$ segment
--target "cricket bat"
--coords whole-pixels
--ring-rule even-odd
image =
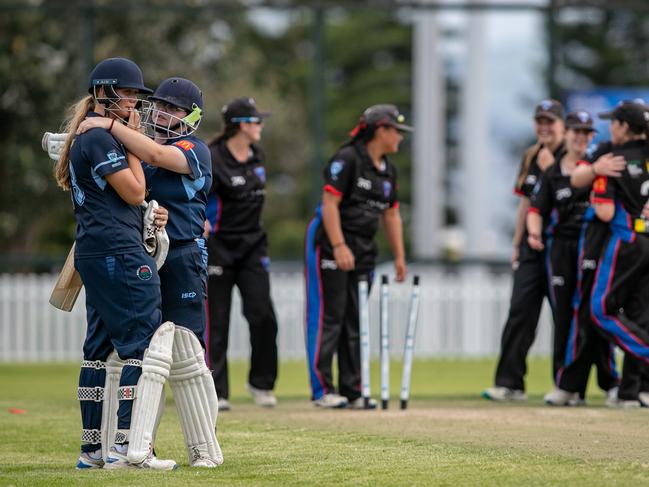
[[[51,294],[49,301],[53,306],[64,311],[69,312],[72,310],[78,296],[83,285],[81,278],[74,266],[75,243],[71,248]]]

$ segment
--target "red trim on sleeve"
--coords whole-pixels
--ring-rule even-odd
[[[515,188],[513,190],[514,195],[521,197],[526,197],[525,193],[520,190],[521,189]]]
[[[323,190],[332,194],[336,196],[341,197],[343,196],[343,193],[336,189],[336,188],[329,184],[328,184],[324,186]]]
[[[614,200],[609,198],[598,197],[594,197],[590,199],[592,203],[607,204],[614,204]]]
[[[591,164],[591,163],[585,160],[578,160],[576,163],[577,166],[590,166]]]
[[[529,213],[533,213],[540,214],[540,210],[538,208],[531,206],[530,206],[527,211]]]
[[[392,204],[391,208],[398,209],[399,207],[400,206],[398,201],[396,201]]]

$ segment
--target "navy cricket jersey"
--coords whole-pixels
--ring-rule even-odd
[[[546,233],[550,233],[558,237],[577,239],[580,234],[585,212],[589,205],[590,193],[590,188],[573,188],[570,183],[570,176],[562,173],[560,162],[565,152],[561,152],[557,157],[556,162],[545,171],[532,196],[531,201],[530,211],[539,213],[543,218]]]
[[[626,161],[626,168],[618,178],[608,178],[604,176],[598,176],[593,184],[593,203],[619,203],[632,219],[640,217],[644,205],[649,199],[649,148],[646,140],[633,140],[621,145],[608,146],[606,152],[599,151],[593,155],[593,160],[600,155],[607,152],[611,152],[615,155],[622,155]],[[629,229],[633,229],[632,222],[628,222]],[[646,232],[646,230],[636,229],[639,231]]]
[[[264,155],[260,148],[253,144],[247,161],[242,163],[236,160],[227,147],[226,140],[223,139],[210,146],[212,165],[214,175],[212,187],[208,198],[207,217],[210,223],[212,234],[236,234],[257,232],[261,230],[261,215],[265,198],[266,171],[264,165]]]
[[[205,211],[207,200],[207,194],[212,182],[212,176],[210,154],[206,144],[198,138],[192,135],[182,137],[169,140],[164,145],[172,145],[182,152],[186,158],[191,172],[190,174],[182,174],[162,168],[145,165],[144,169],[147,186],[147,199],[154,199],[170,213],[166,229],[171,244],[189,241],[202,236],[204,231]]]
[[[396,169],[385,156],[380,169],[376,168],[367,151],[365,144],[360,141],[343,146],[330,161],[324,171],[325,186],[324,190],[342,198],[339,207],[341,226],[344,235],[349,233],[371,239],[375,236],[378,229],[380,218],[385,210],[398,207],[397,190],[397,176]],[[321,232],[326,239],[326,232]]]
[[[75,218],[77,222],[76,241],[76,256],[82,257],[105,256],[142,250],[142,213],[140,208],[126,203],[106,180],[106,176],[129,168],[124,147],[104,128],[94,128],[76,137],[70,151],[69,168]],[[93,112],[88,112],[87,117],[101,116]]]

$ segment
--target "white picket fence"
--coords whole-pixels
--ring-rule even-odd
[[[499,350],[500,335],[508,309],[511,287],[511,276],[507,274],[493,274],[481,267],[463,269],[457,274],[447,274],[434,267],[410,268],[411,274],[418,273],[421,277],[421,301],[415,348],[417,357],[475,357],[496,355]],[[49,294],[56,279],[55,275],[5,275],[0,275],[0,362],[27,361],[67,361],[79,359],[85,334],[85,296],[82,292],[72,312],[68,313],[57,310],[48,304]],[[304,278],[301,272],[272,272],[272,293],[279,324],[278,342],[280,357],[284,359],[300,359],[305,356],[304,337]],[[411,283],[390,285],[390,340],[391,354],[398,357],[402,354]],[[240,313],[240,299],[238,293],[234,293],[229,354],[229,358],[244,358],[249,356],[249,340],[247,324]],[[551,319],[547,304],[542,314],[533,354],[548,356],[551,342]],[[371,347],[374,354],[378,355],[378,286],[374,286],[370,299]]]

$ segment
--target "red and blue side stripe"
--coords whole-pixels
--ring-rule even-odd
[[[318,369],[318,364],[322,334],[324,307],[321,275],[320,270],[320,248],[315,241],[318,229],[322,222],[321,207],[317,206],[314,218],[308,224],[305,240],[305,273],[306,295],[305,326],[305,337],[309,378],[312,392],[311,396],[312,400],[318,399],[328,392]]]

